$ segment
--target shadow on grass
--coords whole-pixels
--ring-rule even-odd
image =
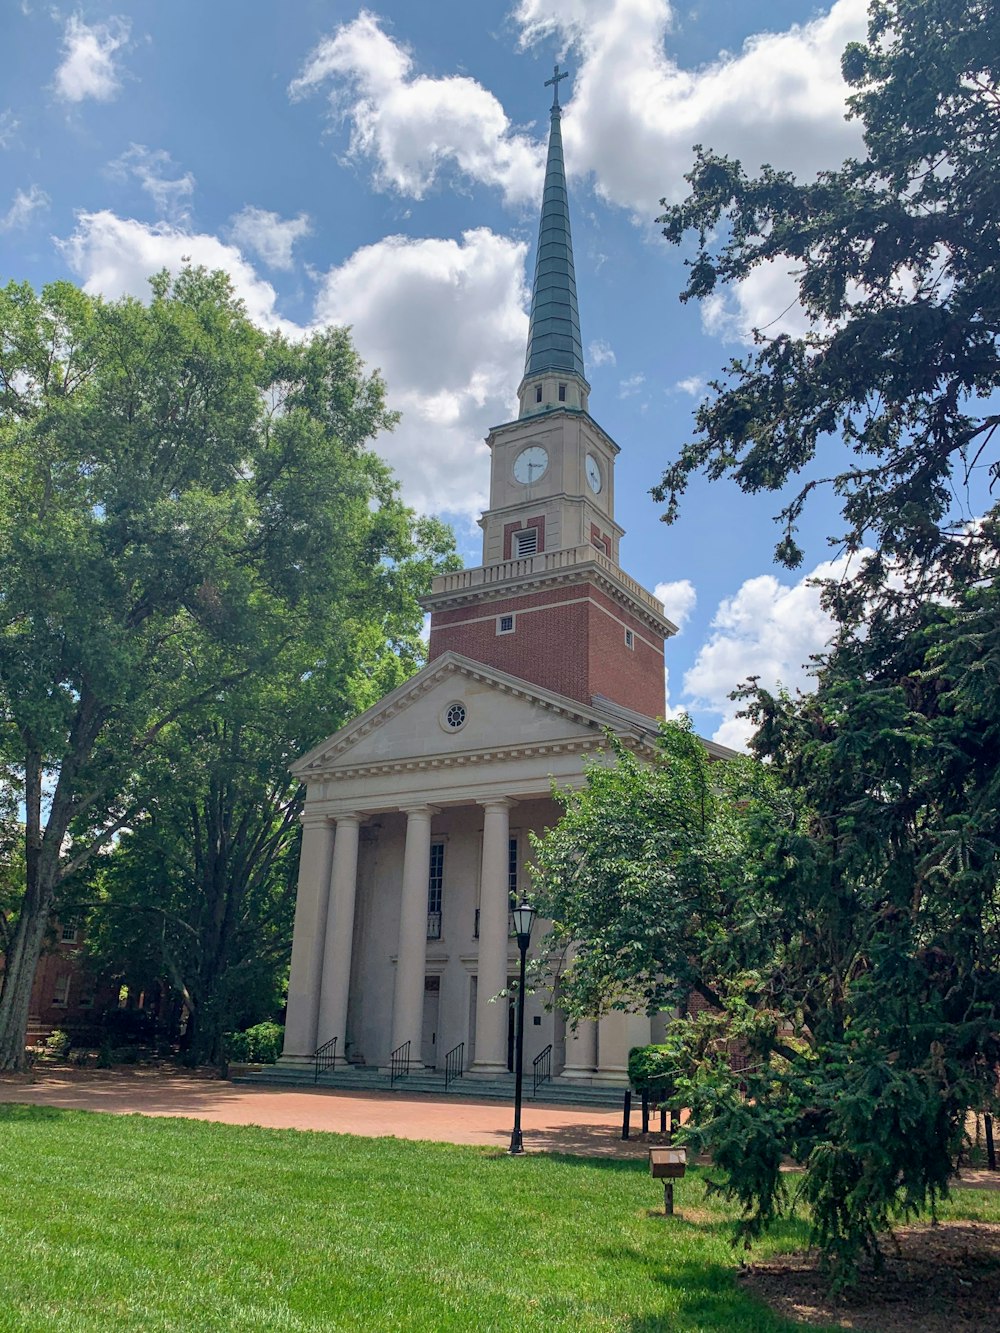
[[[626,1262],[644,1269],[648,1283],[669,1290],[671,1307],[669,1314],[632,1316],[627,1325],[629,1333],[675,1333],[678,1328],[733,1333],[787,1333],[802,1326],[776,1315],[755,1298],[739,1289],[733,1268],[701,1259],[689,1261],[672,1258],[661,1264],[652,1262],[639,1251],[624,1246],[610,1251],[596,1251],[610,1262]]]
[[[28,1104],[10,1103],[0,1103],[0,1122],[19,1123],[59,1120],[64,1119],[76,1113],[62,1109]]]

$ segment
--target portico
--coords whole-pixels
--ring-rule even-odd
[[[529,833],[554,823],[560,810],[550,791],[552,777],[570,786],[582,781],[583,761],[600,753],[610,717],[448,653],[295,766],[308,785],[284,1062],[311,1062],[316,1048],[336,1036],[338,1061],[386,1067],[391,1053],[408,1042],[411,1061],[441,1066],[448,1051],[464,1044],[463,1065],[471,1076],[505,1074],[509,1066],[509,1005],[501,996],[515,972],[516,950],[507,921],[511,897],[527,885],[531,854]],[[541,994],[527,999],[526,1058],[530,1059],[551,1044],[568,1079],[620,1081],[624,1065],[611,1025],[588,1024],[567,1037],[564,1021]],[[632,738],[637,746],[650,743],[649,728],[633,721]],[[432,728],[440,738],[436,755],[426,744]]]

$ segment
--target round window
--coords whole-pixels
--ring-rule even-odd
[[[447,730],[457,730],[463,727],[467,718],[467,710],[463,703],[456,701],[449,704],[442,713],[442,723]]]

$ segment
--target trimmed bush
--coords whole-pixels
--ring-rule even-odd
[[[281,1053],[284,1036],[284,1029],[282,1025],[271,1022],[263,1022],[240,1033],[228,1033],[224,1039],[226,1055],[229,1061],[237,1063],[255,1063],[272,1064],[276,1062]]]
[[[628,1070],[630,1084],[636,1093],[648,1093],[651,1097],[664,1098],[672,1093],[675,1068],[674,1052],[668,1045],[651,1045],[632,1048],[629,1053]]]

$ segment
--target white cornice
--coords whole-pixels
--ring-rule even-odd
[[[583,579],[591,581],[618,602],[626,605],[629,611],[655,632],[670,637],[678,631],[675,624],[643,603],[627,585],[623,570],[619,578],[615,572],[603,569],[596,558],[571,565],[516,574],[502,581],[471,583],[467,586],[433,592],[419,599],[423,609],[440,611],[459,608],[471,602],[492,602],[543,588],[579,583]],[[518,564],[523,562],[510,561],[505,563]]]

